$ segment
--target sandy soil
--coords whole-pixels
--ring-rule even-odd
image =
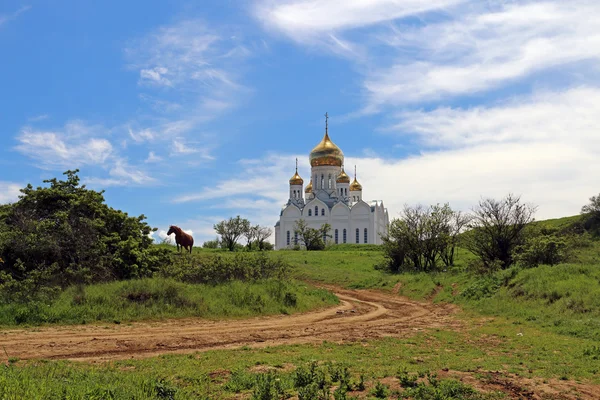
[[[341,299],[341,304],[334,308],[289,316],[282,315],[241,320],[213,321],[194,318],[126,324],[67,326],[32,329],[17,329],[0,331],[0,350],[11,357],[22,359],[65,359],[90,362],[149,357],[167,353],[188,353],[205,350],[233,348],[242,346],[259,347],[287,344],[319,343],[325,340],[337,342],[356,341],[385,337],[403,337],[410,336],[421,330],[435,328],[464,330],[463,322],[453,316],[458,310],[456,306],[413,301],[395,294],[366,290],[346,290],[335,287],[328,287]],[[501,390],[507,394],[507,398],[544,399],[600,399],[600,386],[588,385],[555,380],[545,382],[488,371],[489,379],[483,381],[464,372],[440,371],[441,376],[450,375],[483,390]],[[480,377],[485,371],[476,371]]]
[[[211,349],[231,348],[246,345],[255,347],[286,344],[313,343],[324,341],[353,341],[390,336],[399,337],[409,335],[426,328],[459,328],[460,322],[452,317],[457,308],[451,305],[436,305],[412,301],[405,298],[368,290],[354,291],[336,288],[335,292],[342,302],[339,306],[319,311],[288,316],[282,315],[241,320],[213,321],[193,318],[117,325],[113,324],[49,327],[0,331],[0,349],[4,348],[10,357],[22,359],[65,359],[87,361],[98,361],[146,357],[169,353],[186,353]]]

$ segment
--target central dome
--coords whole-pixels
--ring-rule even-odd
[[[311,152],[309,156],[311,167],[322,166],[336,166],[341,167],[344,161],[344,155],[340,148],[333,143],[326,132],[322,140]]]

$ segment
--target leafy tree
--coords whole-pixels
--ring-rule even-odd
[[[527,224],[533,221],[536,207],[532,205],[522,203],[519,196],[509,195],[499,201],[491,198],[480,200],[478,207],[474,209],[469,226],[472,230],[467,234],[466,247],[477,256],[485,266],[492,266],[498,263],[502,269],[508,268],[513,262],[514,251],[516,247],[524,243],[525,237],[524,230]]]
[[[323,250],[325,247],[327,237],[331,238],[329,232],[332,228],[328,223],[324,224],[318,229],[308,227],[308,225],[304,219],[296,220],[294,232],[298,234],[298,238],[301,244],[305,246],[307,250]]]
[[[78,170],[64,172],[66,180],[51,179],[45,181],[49,186],[35,188],[30,184],[22,190],[18,202],[0,207],[0,257],[3,261],[0,271],[0,285],[5,292],[35,295],[44,288],[63,287],[76,283],[85,283],[148,276],[164,261],[164,251],[155,248],[150,233],[155,230],[144,222],[146,216],[130,217],[125,213],[107,206],[104,202],[103,192],[92,191],[79,183]]]
[[[223,247],[229,249],[230,251],[234,251],[238,239],[246,234],[250,228],[250,224],[249,220],[242,218],[239,215],[233,219],[233,217],[228,220],[224,220],[214,225],[214,229],[221,237],[221,242]]]
[[[459,243],[460,234],[464,231],[471,219],[471,216],[458,211],[453,211],[449,213],[444,213],[445,220],[444,221],[445,230],[444,234],[446,243],[447,244],[440,249],[440,257],[445,266],[449,267],[454,265],[455,254],[456,248]],[[445,206],[449,208],[448,205]]]
[[[587,217],[584,224],[586,229],[590,230],[595,234],[600,234],[600,195],[597,196],[592,196],[589,203],[583,206],[580,213]]]
[[[248,228],[246,232],[244,232],[244,237],[245,235],[247,243],[246,246],[248,250],[252,250],[252,244],[255,240],[258,234],[258,230],[260,229],[260,225],[252,226],[249,224]]]
[[[447,267],[454,263],[454,254],[458,235],[466,224],[464,215],[451,209],[448,204],[442,205],[438,204],[430,207],[416,206],[405,206],[401,217],[392,221],[389,228],[388,234],[382,237],[384,254],[386,258],[385,264],[378,267],[395,272],[406,270],[430,271],[437,268],[437,262],[441,259]]]
[[[257,225],[256,236],[255,236],[259,251],[260,250],[268,250],[273,248],[273,246],[269,243],[265,241],[272,235],[272,229],[268,227],[262,227]]]

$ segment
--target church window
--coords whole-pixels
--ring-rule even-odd
[[[338,229],[335,229],[335,244],[338,244]]]
[[[346,229],[343,229],[343,243],[346,243],[347,239],[347,233]]]
[[[328,188],[331,189],[332,187],[332,177],[330,173],[328,176]]]
[[[294,233],[294,244],[297,245],[298,245],[298,233],[296,230]]]
[[[290,244],[290,231],[287,231],[287,240],[286,240],[288,247]]]
[[[318,206],[315,206],[315,216],[318,216]]]
[[[312,215],[312,211],[310,208],[308,211],[308,216],[311,216]]]
[[[324,189],[324,174],[322,174],[321,177],[321,183],[320,188],[323,189]]]
[[[325,210],[323,207],[321,210],[321,216],[324,216],[325,214]]]
[[[366,244],[368,241],[368,233],[367,228],[364,228],[364,243]]]
[[[358,245],[359,241],[359,228],[356,228],[356,242]]]

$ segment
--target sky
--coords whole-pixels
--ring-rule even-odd
[[[537,207],[536,220],[577,214],[590,197],[600,191],[600,4],[597,0],[326,0],[112,1],[37,1],[5,0],[0,3],[0,204],[18,200],[19,189],[77,168],[84,185],[103,191],[108,205],[135,215],[145,214],[159,242],[172,223],[193,234],[197,243],[215,238],[214,223],[238,214],[254,223],[273,227],[288,196],[288,184],[298,157],[300,175],[309,181],[308,153],[323,137],[326,111],[331,139],[343,150],[348,172],[356,165],[365,200],[383,200],[391,218],[398,217],[404,205],[449,203],[454,209],[468,211],[482,198],[501,198],[512,192]]]

